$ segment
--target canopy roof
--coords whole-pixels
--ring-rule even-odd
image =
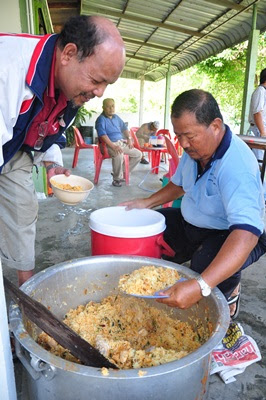
[[[175,74],[205,59],[239,43],[247,39],[252,27],[253,4],[257,6],[257,28],[263,33],[266,29],[266,0],[174,0],[100,0],[83,0],[79,1],[67,0],[63,1],[47,0],[55,32],[59,31],[66,20],[72,15],[100,15],[108,17],[116,24],[125,42],[127,58],[122,77],[136,79],[140,79],[144,76],[145,80],[157,81],[165,77],[169,67],[171,74]]]

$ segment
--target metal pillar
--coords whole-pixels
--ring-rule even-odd
[[[246,65],[246,69],[244,87],[242,106],[241,121],[240,134],[246,134],[249,125],[248,121],[248,117],[250,104],[251,96],[254,90],[254,79],[256,70],[256,66],[258,50],[258,43],[260,31],[256,29],[257,13],[257,4],[254,4],[253,8],[252,27],[249,37]]]
[[[166,82],[165,95],[165,99],[164,118],[164,128],[167,129],[169,128],[169,124],[170,106],[170,98],[171,80],[171,75],[170,68],[171,64],[169,61],[168,70],[166,76]]]
[[[139,110],[139,126],[141,126],[143,122],[144,106],[144,86],[145,80],[144,76],[142,76],[140,82],[140,93]]]
[[[9,331],[8,326],[6,304],[3,284],[1,259],[0,262],[0,377],[1,399],[10,400],[17,400],[16,391],[14,373],[14,368],[12,360],[12,355],[10,345]]]

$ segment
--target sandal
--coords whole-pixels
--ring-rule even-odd
[[[239,284],[234,290],[232,294],[228,299],[227,301],[228,305],[230,309],[230,316],[232,320],[235,320],[238,316],[240,309],[240,301],[241,289],[241,285],[239,282]],[[238,291],[235,295],[234,293],[237,289]],[[231,309],[233,309],[233,313],[231,315]],[[232,306],[235,305],[235,307],[230,307],[231,306]]]
[[[121,180],[113,180],[112,185],[116,187],[121,187],[122,185],[120,181]]]

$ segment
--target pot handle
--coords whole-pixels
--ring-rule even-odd
[[[164,240],[162,235],[160,235],[157,239],[157,244],[162,247],[163,251],[163,255],[164,254],[168,256],[173,257],[175,256],[175,252]]]
[[[16,354],[18,358],[21,362],[27,371],[31,376],[34,380],[38,380],[41,376],[41,372],[37,371],[32,367],[30,362],[25,352],[17,339],[15,339],[15,348]]]
[[[15,348],[16,354],[19,359],[25,368],[34,380],[38,380],[41,376],[44,376],[47,381],[48,379],[48,381],[53,379],[55,375],[55,368],[30,353],[31,360],[29,360],[29,356],[27,352],[25,352],[23,348],[17,339],[15,341]]]

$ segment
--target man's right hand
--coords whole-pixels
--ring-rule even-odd
[[[122,148],[118,145],[113,145],[112,147],[113,151],[117,153],[117,154],[121,153],[119,154],[123,153],[123,152]]]
[[[147,206],[147,199],[134,199],[136,200],[128,201],[124,202],[119,204],[119,206],[125,206],[126,208],[126,210],[131,210],[135,208],[141,209],[145,208],[149,208]]]

